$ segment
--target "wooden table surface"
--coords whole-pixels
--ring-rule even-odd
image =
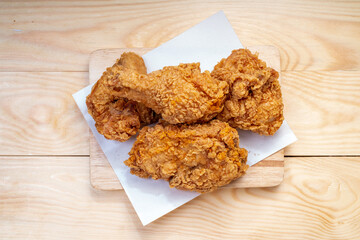
[[[0,239],[218,239],[360,239],[360,1],[354,1],[180,1],[98,1],[0,1]],[[285,180],[279,187],[251,189],[222,189],[213,193],[205,194],[145,227],[142,226],[124,191],[101,191],[91,188],[89,180],[89,129],[70,95],[88,84],[88,54],[96,49],[109,48],[156,47],[218,11],[223,10],[244,45],[273,45],[279,48],[281,56],[282,88],[285,105],[285,117],[300,140],[285,150]]]

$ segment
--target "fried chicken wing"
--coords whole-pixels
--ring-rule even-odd
[[[113,92],[117,92],[117,96],[122,96],[135,101],[140,102],[162,116],[163,119],[172,124],[185,123],[205,122],[210,120],[223,110],[223,103],[228,92],[228,84],[223,81],[219,81],[211,77],[209,71],[201,72],[199,63],[191,63],[189,64],[181,64],[177,66],[164,67],[164,68],[146,75],[121,66],[114,69],[111,75],[109,74],[105,83]]]
[[[233,51],[229,57],[220,61],[215,67],[211,74],[211,76],[219,80],[227,82],[230,88],[228,97],[225,102],[223,111],[216,118],[227,122],[233,127],[252,131],[264,135],[273,135],[280,127],[284,119],[283,114],[283,107],[282,96],[280,86],[278,79],[279,75],[277,71],[266,66],[266,63],[259,59],[257,54],[253,54],[247,49],[239,49]]]
[[[95,125],[99,133],[103,135],[108,139],[122,141],[126,141],[132,136],[136,134],[141,126],[156,122],[159,117],[151,109],[146,107],[142,104],[113,94],[113,91],[104,85],[104,81],[114,74],[114,69],[120,66],[142,74],[146,74],[146,68],[143,59],[139,56],[131,52],[129,53],[123,53],[120,59],[118,59],[116,63],[105,71],[102,76],[93,87],[91,93],[87,97],[86,102],[89,114],[93,117],[96,123]]]
[[[136,141],[130,153],[130,158],[124,163],[131,168],[131,173],[143,178],[163,179],[169,181],[170,187],[175,187],[179,189],[195,191],[202,193],[209,192],[227,184],[243,175],[248,168],[246,164],[247,158],[247,150],[239,147],[239,137],[237,131],[226,123],[218,120],[214,120],[209,123],[189,125],[185,124],[173,125],[163,122],[159,123],[153,127],[145,127],[140,131]]]

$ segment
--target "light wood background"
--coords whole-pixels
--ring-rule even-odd
[[[360,1],[218,1],[75,1],[0,1],[0,239],[225,239],[360,239]],[[145,47],[151,48],[163,43],[218,11],[223,10],[244,45],[273,45],[280,49],[282,74],[282,88],[285,105],[285,117],[300,140],[285,150],[285,169],[284,182],[277,187],[253,189],[224,189],[201,196],[145,227],[142,226],[123,191],[100,191],[92,188],[89,181],[89,137],[88,128],[70,95],[88,84],[88,53],[100,48]]]

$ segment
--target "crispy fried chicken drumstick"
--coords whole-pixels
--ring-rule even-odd
[[[124,163],[131,168],[131,173],[143,178],[163,179],[169,181],[170,187],[175,187],[179,189],[195,191],[202,193],[209,192],[227,184],[243,175],[249,166],[246,165],[247,157],[247,152],[244,148],[239,148],[239,137],[237,131],[226,123],[218,120],[214,120],[209,123],[189,125],[185,124],[173,125],[163,122],[159,123],[153,127],[145,127],[141,129],[130,153],[130,158]]]
[[[191,63],[189,64],[181,64],[178,66],[169,66],[157,71],[152,72],[148,75],[120,66],[113,70],[112,75],[108,75],[105,85],[113,92],[117,92],[117,96],[121,96],[139,102],[152,109],[157,113],[161,115],[163,119],[172,124],[184,123],[207,122],[216,116],[223,108],[223,103],[228,92],[228,84],[223,81],[219,81],[211,77],[209,71],[201,72],[199,63]]]
[[[128,52],[130,53],[123,53],[121,57],[113,66],[108,68],[93,87],[91,93],[87,97],[86,102],[89,114],[93,117],[96,123],[95,125],[99,133],[103,135],[108,139],[121,141],[125,141],[137,133],[141,126],[156,122],[159,117],[154,111],[140,103],[122,97],[118,95],[114,95],[112,90],[104,85],[104,81],[105,81],[114,74],[114,69],[116,69],[120,66],[124,68],[140,74],[146,74],[146,68],[143,59],[134,53]]]
[[[284,119],[283,114],[283,107],[282,96],[280,86],[278,79],[279,75],[277,71],[266,66],[266,63],[259,59],[257,54],[253,54],[247,49],[239,49],[233,51],[229,57],[220,61],[215,67],[211,74],[211,76],[219,80],[227,82],[230,88],[228,97],[224,105],[224,110],[216,118],[227,122],[233,127],[252,131],[264,135],[273,135],[280,127]]]

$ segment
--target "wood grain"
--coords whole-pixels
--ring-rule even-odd
[[[283,80],[282,85],[283,96],[285,105],[285,117],[299,139],[300,140],[286,148],[285,155],[360,155],[360,71],[309,72],[296,72],[295,71],[282,73]]]
[[[262,187],[277,186],[283,179],[284,168],[283,170],[284,151],[282,150],[265,159],[255,167],[250,168],[245,176],[238,179],[225,187],[231,188]],[[94,188],[105,190],[117,190],[122,189],[122,187],[101,149],[92,135],[90,137],[90,173],[91,183]],[[99,79],[106,68],[113,65],[116,60],[122,53],[131,51],[140,55],[144,54],[151,49],[133,48],[131,49],[109,49],[97,50],[91,54],[89,62],[89,79],[90,83],[94,83]],[[266,62],[268,66],[269,66],[280,72],[280,58],[278,48],[271,46],[251,46],[248,50],[258,53],[260,58]],[[281,82],[281,75],[279,79]]]
[[[0,77],[0,155],[34,154],[39,155],[62,155],[66,154],[77,155],[89,155],[88,128],[71,95],[88,84],[88,73],[58,73],[24,72],[15,73],[1,72]],[[285,116],[299,140],[285,149],[285,155],[308,155],[359,155],[360,143],[360,71],[306,71],[296,72],[282,72],[282,89],[285,106]]]
[[[21,1],[0,1],[0,38],[0,71],[87,71],[89,53],[97,49],[127,47],[156,47],[167,41],[220,10],[224,11],[244,46],[255,45],[272,45],[280,49],[283,71],[296,70],[360,70],[360,51],[358,39],[360,39],[360,3],[356,1],[293,1],[283,0],[274,2],[262,0],[252,1],[240,1],[232,0],[224,2],[184,0],[180,1],[105,1],[30,1],[25,3]]]
[[[236,0],[218,1],[114,1],[0,1],[0,72],[0,110],[0,155],[64,155],[68,154],[81,156],[54,157],[0,156],[0,239],[258,239],[302,239],[360,239],[360,177],[360,157],[286,157],[284,182],[279,187],[250,189],[223,189],[204,195],[177,209],[146,227],[142,226],[124,191],[98,191],[89,184],[89,163],[88,128],[70,95],[88,84],[87,73],[65,73],[65,71],[88,71],[89,54],[96,49],[127,47],[156,47],[220,10],[223,9],[243,45],[272,45],[281,50],[282,88],[285,104],[285,116],[300,140],[287,148],[285,155],[359,155],[360,123],[359,119],[360,33],[360,1],[295,1]]]
[[[123,191],[99,191],[92,188],[89,184],[88,158],[84,157],[0,157],[0,239],[14,239],[99,239],[220,239],[302,239],[360,239],[360,223],[360,180],[359,176],[360,164],[360,157],[294,158],[287,158],[285,162],[285,180],[279,187],[244,189],[222,189],[210,194],[205,194],[177,209],[143,228],[131,205]]]
[[[88,73],[10,73],[2,72],[0,75],[0,155],[49,155],[53,154],[64,155],[68,154],[73,155],[89,155],[88,136],[88,128],[86,123],[72,98],[71,94],[79,90],[88,84],[86,80]]]

